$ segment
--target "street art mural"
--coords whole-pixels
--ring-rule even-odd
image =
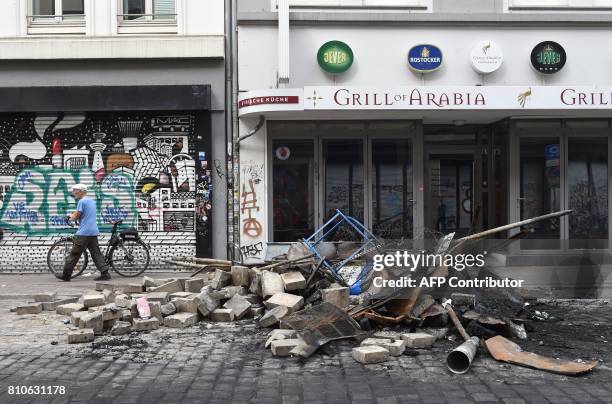
[[[96,200],[99,213],[98,218],[102,232],[110,228],[106,221],[121,220],[143,232],[195,232],[197,226],[200,234],[207,234],[211,204],[211,193],[208,184],[196,183],[196,164],[193,147],[194,119],[193,115],[131,114],[102,114],[13,115],[0,119],[0,228],[28,235],[53,235],[66,230],[65,216],[76,207],[70,191],[75,183],[86,183],[90,188],[90,196]]]

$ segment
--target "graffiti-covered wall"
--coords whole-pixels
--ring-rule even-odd
[[[4,229],[5,238],[0,244],[0,271],[17,271],[25,269],[46,270],[44,262],[48,246],[62,234],[74,232],[65,221],[65,216],[74,210],[76,204],[70,193],[73,184],[84,183],[89,187],[89,196],[97,202],[98,222],[102,234],[110,231],[112,221],[122,220],[125,226],[136,227],[152,249],[153,266],[162,264],[163,259],[176,255],[194,255],[197,233],[201,239],[210,235],[209,217],[211,206],[210,174],[205,151],[195,149],[195,116],[190,114],[138,113],[98,113],[72,114],[34,114],[0,116],[0,228]]]

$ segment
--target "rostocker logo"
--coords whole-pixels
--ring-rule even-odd
[[[440,49],[433,45],[417,45],[410,49],[408,56],[408,65],[413,70],[420,73],[425,73],[433,71],[439,68],[442,63],[442,53]]]

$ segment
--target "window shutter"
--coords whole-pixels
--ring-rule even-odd
[[[175,20],[175,0],[153,0],[153,13],[155,19],[170,19]]]

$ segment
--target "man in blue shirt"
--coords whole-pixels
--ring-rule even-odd
[[[104,257],[100,250],[98,240],[99,231],[96,217],[97,213],[96,202],[87,196],[87,187],[83,184],[78,184],[72,187],[72,193],[77,202],[77,210],[69,215],[69,220],[79,223],[79,228],[73,240],[73,246],[70,254],[66,259],[62,275],[57,275],[58,278],[64,281],[70,281],[75,266],[85,250],[89,250],[91,256],[97,268],[102,274],[93,280],[109,280],[110,276],[108,272],[108,267]]]

